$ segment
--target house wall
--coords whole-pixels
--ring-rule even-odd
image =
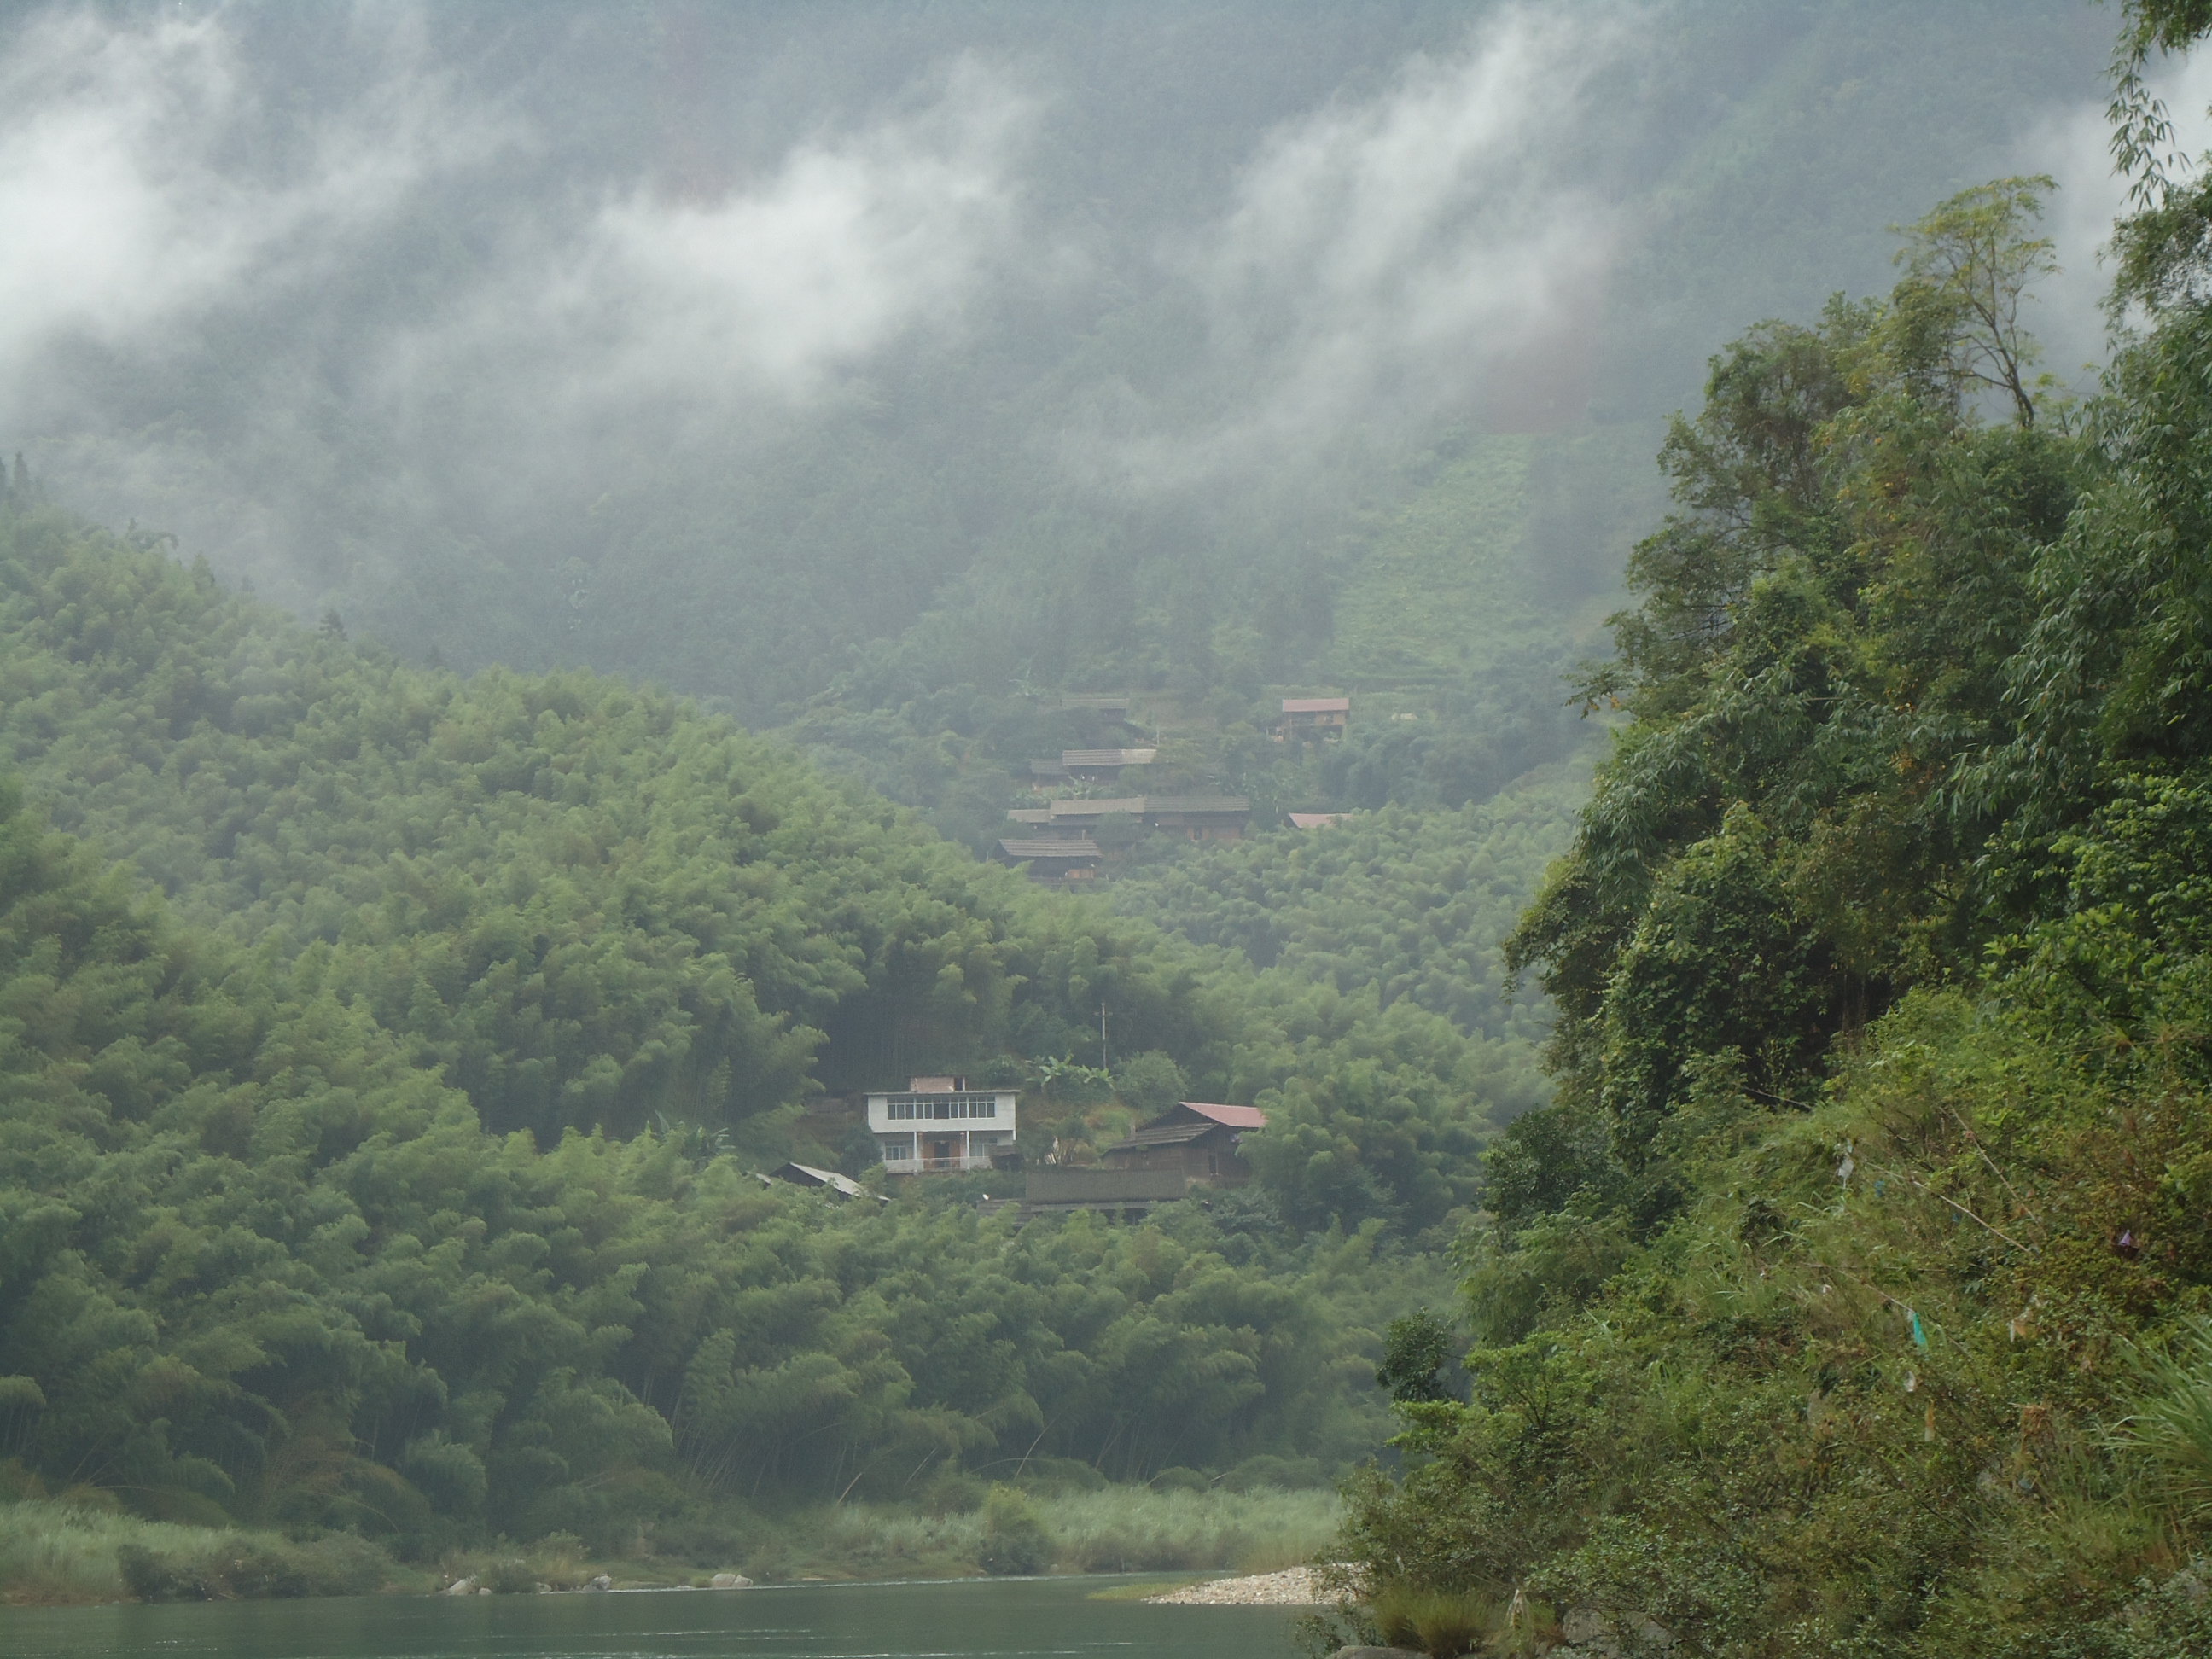
[[[1017,1133],[1017,1095],[1014,1091],[971,1091],[870,1094],[866,1098],[868,1130],[875,1136],[883,1161],[892,1167],[917,1167],[927,1171],[988,1167],[991,1149],[1012,1143]]]
[[[1242,1185],[1251,1180],[1252,1170],[1236,1148],[1232,1132],[1224,1129],[1191,1142],[1112,1152],[1106,1159],[1110,1167],[1136,1170],[1173,1171],[1189,1180],[1208,1182],[1223,1186]]]

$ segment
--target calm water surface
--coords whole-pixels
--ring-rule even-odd
[[[896,1585],[790,1586],[746,1591],[466,1598],[391,1597],[40,1610],[0,1608],[0,1652],[11,1659],[108,1659],[112,1656],[149,1656],[151,1659],[688,1659],[696,1655],[747,1659],[1112,1659],[1137,1655],[1170,1659],[1291,1659],[1291,1609],[1167,1607],[1087,1600],[1106,1581],[1096,1577]]]

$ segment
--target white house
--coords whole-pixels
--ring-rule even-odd
[[[964,1077],[912,1077],[906,1092],[869,1093],[866,1098],[867,1128],[877,1139],[885,1169],[894,1174],[960,1171],[990,1169],[992,1148],[1012,1144],[1016,1136],[1017,1092],[1006,1090],[970,1090]]]

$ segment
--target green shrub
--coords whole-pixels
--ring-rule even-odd
[[[1477,1650],[1499,1622],[1496,1601],[1478,1592],[1448,1592],[1397,1586],[1386,1589],[1373,1598],[1374,1621],[1387,1644],[1417,1650],[1436,1659],[1453,1659]]]
[[[1066,1492],[1090,1492],[1105,1491],[1110,1484],[1106,1476],[1091,1465],[1075,1459],[1048,1456],[1026,1458],[1012,1482],[1027,1490],[1042,1493]]]
[[[1298,1491],[1321,1487],[1328,1483],[1320,1461],[1310,1457],[1285,1457],[1264,1453],[1245,1460],[1232,1469],[1217,1483],[1221,1490],[1238,1493],[1265,1490]]]
[[[125,1542],[115,1547],[114,1556],[124,1589],[143,1601],[293,1598],[373,1592],[389,1577],[389,1559],[369,1541],[343,1533],[302,1543],[267,1534],[202,1531],[180,1541],[160,1537],[154,1543]]]
[[[992,1486],[981,1507],[982,1539],[978,1562],[986,1572],[995,1576],[1018,1576],[1042,1573],[1052,1565],[1054,1549],[1042,1518],[1030,1498],[1013,1487],[1001,1484]]]
[[[935,1518],[974,1513],[984,1505],[989,1489],[988,1484],[975,1476],[956,1469],[946,1469],[940,1472],[922,1486],[917,1498],[925,1514]]]
[[[2198,1558],[2185,1570],[2154,1583],[2148,1580],[2138,1587],[2143,1594],[2095,1627],[2100,1644],[2092,1650],[2112,1659],[2171,1659],[2172,1656],[2212,1653],[2212,1559]]]

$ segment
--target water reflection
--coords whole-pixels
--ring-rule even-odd
[[[1089,1599],[1113,1580],[1097,1578],[789,1587],[728,1592],[473,1598],[384,1597],[301,1601],[45,1610],[0,1608],[0,1650],[14,1659],[94,1659],[149,1655],[183,1659],[205,1655],[228,1659],[690,1659],[714,1655],[759,1659],[1075,1659],[1137,1650],[1169,1659],[1288,1659],[1290,1612],[1274,1608],[1158,1607]]]

